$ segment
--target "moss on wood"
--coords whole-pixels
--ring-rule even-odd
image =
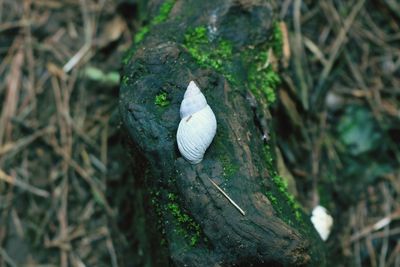
[[[155,96],[155,100],[154,101],[155,105],[162,107],[165,107],[169,105],[170,103],[170,101],[168,99],[168,93],[166,92],[161,92]]]
[[[211,35],[203,20],[185,16],[192,11],[182,12],[184,6],[197,7],[199,2],[184,2],[176,6],[177,17],[157,27],[152,23],[137,37],[142,49],[138,50],[134,60],[129,59],[125,69],[128,78],[123,78],[121,106],[129,132],[136,145],[147,159],[155,179],[149,182],[160,191],[158,215],[162,220],[165,239],[175,263],[179,266],[191,258],[193,266],[203,266],[207,263],[241,264],[243,260],[249,260],[253,263],[279,263],[286,266],[303,265],[310,261],[309,255],[315,251],[319,257],[318,246],[313,246],[311,251],[307,232],[310,224],[303,217],[300,207],[288,192],[286,184],[276,170],[274,156],[269,148],[275,145],[272,141],[263,152],[260,125],[264,115],[259,112],[276,101],[276,90],[281,80],[271,65],[271,53],[277,55],[281,52],[282,36],[277,23],[262,23],[259,29],[249,28],[242,36],[251,41],[245,41],[231,34]],[[179,106],[184,90],[191,78],[204,85],[206,97],[219,119],[218,133],[203,162],[197,166],[191,166],[181,158],[176,148],[175,135],[179,119]],[[221,15],[223,20],[231,21],[232,17],[240,18],[236,21],[245,28],[258,16],[265,18],[269,11],[268,4],[264,10],[254,7],[253,11],[232,5],[227,14]],[[224,180],[231,197],[246,209],[246,216],[242,218],[212,186],[207,178],[215,178],[216,174]],[[246,101],[249,91],[257,98],[259,105],[250,105]],[[167,19],[171,7],[159,12],[164,14],[156,22]],[[169,183],[164,177],[176,177],[176,182]],[[239,240],[244,249],[230,245]],[[258,237],[256,242],[247,236],[249,232]],[[270,240],[281,244],[278,248],[270,245]],[[310,257],[314,261],[320,263],[319,258]],[[203,236],[207,238],[207,243],[203,242]],[[256,201],[249,204],[247,200]],[[270,233],[281,233],[277,236]],[[172,26],[176,32],[170,31]]]

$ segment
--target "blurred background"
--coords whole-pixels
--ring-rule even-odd
[[[141,25],[148,23],[138,10],[138,0],[0,0],[0,266],[144,266],[147,253],[139,233],[127,230],[130,223],[141,224],[142,203],[127,204],[126,198],[133,192],[135,174],[129,171],[129,154],[124,147],[126,137],[118,113],[118,89],[124,53],[131,47],[134,36]],[[334,218],[332,233],[327,241],[328,260],[334,266],[400,266],[400,2],[393,0],[329,0],[317,1],[283,0],[277,10],[282,36],[282,55],[275,63],[282,78],[277,103],[271,108],[278,145],[278,169],[287,180],[290,188],[308,214],[317,203],[325,206]]]

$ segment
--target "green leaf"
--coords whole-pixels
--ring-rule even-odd
[[[366,109],[361,107],[355,106],[349,106],[346,111],[342,118],[340,119],[338,127],[338,131],[340,139],[347,147],[349,151],[352,155],[358,155],[363,153],[368,152],[374,149],[379,145],[379,141],[382,137],[382,133],[380,132],[376,122],[373,117],[371,113]]]

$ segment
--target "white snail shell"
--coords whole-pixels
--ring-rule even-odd
[[[180,121],[177,133],[177,141],[179,150],[183,157],[192,164],[196,164],[202,161],[205,152],[211,143],[216,133],[217,124],[215,116],[213,112],[199,88],[194,81],[191,81],[188,86],[181,104],[180,113],[181,121]]]

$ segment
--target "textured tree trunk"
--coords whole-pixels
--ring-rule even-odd
[[[289,194],[273,166],[273,141],[268,137],[267,126],[269,122],[267,107],[274,99],[272,71],[265,56],[278,40],[274,37],[275,13],[272,1],[243,0],[239,1],[201,0],[150,1],[149,23],[135,38],[136,43],[126,58],[120,94],[120,109],[124,124],[129,134],[135,183],[132,201],[143,201],[145,217],[141,224],[145,229],[146,246],[153,258],[152,265],[167,266],[325,266],[323,248],[309,221]],[[191,80],[196,81],[217,117],[217,133],[202,162],[192,166],[182,158],[177,148],[176,133],[179,122],[179,108],[186,88]],[[211,181],[219,185],[246,214],[241,214],[216,187]],[[127,216],[122,210],[119,216]]]

